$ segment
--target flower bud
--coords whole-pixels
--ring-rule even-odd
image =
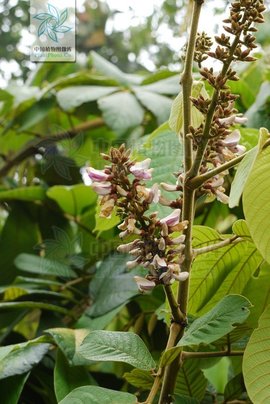
[[[149,280],[145,278],[139,276],[135,276],[134,279],[136,282],[138,286],[138,288],[141,292],[148,291],[152,290],[156,285],[155,282]]]
[[[129,170],[137,179],[145,179],[145,180],[153,178],[151,174],[153,170],[149,168],[151,161],[151,160],[149,157],[141,162],[138,162],[131,166]]]

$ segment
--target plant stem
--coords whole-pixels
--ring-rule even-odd
[[[190,34],[183,73],[181,78],[181,82],[183,90],[183,110],[184,128],[183,132],[184,150],[184,172],[187,173],[190,169],[193,163],[192,157],[193,153],[192,139],[188,136],[191,123],[191,103],[190,99],[192,88],[192,70],[197,32],[201,8],[204,0],[194,0]],[[188,183],[185,182],[183,192],[183,205],[182,220],[188,220],[189,224],[185,232],[186,237],[185,246],[185,260],[182,267],[183,271],[190,271],[193,258],[193,254],[191,242],[192,240],[192,226],[194,214],[195,191],[189,188]],[[179,368],[179,356],[170,365],[165,368],[163,382],[159,400],[159,404],[169,404],[175,387],[176,379]],[[185,320],[186,316],[189,285],[189,280],[180,283],[177,302],[183,315]],[[179,327],[170,328],[170,338],[175,346],[184,333],[185,321],[182,320],[179,324],[174,323]]]
[[[229,169],[240,163],[243,159],[248,153],[248,152],[245,153],[231,160],[226,163],[219,166],[209,171],[204,174],[197,176],[189,180],[189,184],[192,189],[196,189],[200,187],[202,184],[216,175]]]
[[[5,176],[12,168],[21,163],[28,158],[38,153],[40,147],[46,146],[46,142],[58,142],[67,139],[71,139],[75,137],[80,133],[88,130],[92,130],[104,126],[104,122],[102,118],[96,118],[96,119],[84,122],[85,123],[80,124],[75,127],[62,132],[60,132],[54,135],[42,136],[29,142],[23,149],[16,154],[11,159],[7,160],[5,164],[0,168],[0,178]]]
[[[164,371],[164,367],[160,368],[159,368],[155,376],[155,380],[147,399],[143,404],[152,404],[153,401],[159,390],[162,379],[162,378]],[[170,331],[168,340],[167,345],[165,351],[166,351],[175,346],[179,332],[180,328],[180,324],[173,322],[170,327]]]
[[[202,254],[219,249],[225,246],[232,244],[236,244],[244,240],[236,235],[234,236],[226,239],[221,241],[221,242],[211,245],[195,249],[193,249],[193,251],[194,257],[198,255]]]
[[[185,319],[185,317],[181,311],[178,303],[177,302],[173,293],[170,285],[165,285],[164,288],[168,302],[169,303],[172,315],[172,320],[175,322],[180,323],[184,321]]]
[[[201,358],[221,357],[230,356],[242,356],[244,353],[244,351],[216,351],[214,352],[182,352],[181,355],[182,360],[188,359]]]
[[[189,178],[193,178],[198,174],[204,155],[208,142],[209,138],[209,134],[212,122],[219,98],[220,89],[216,88],[212,97],[210,105],[207,113],[201,142],[199,145],[193,165],[188,173],[187,173]],[[227,60],[224,62],[223,67],[221,72],[221,76],[225,77],[228,70],[233,59],[235,50],[239,42],[241,33],[239,33],[235,38],[231,46],[230,50],[230,54]]]

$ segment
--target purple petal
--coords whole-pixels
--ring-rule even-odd
[[[86,169],[86,170],[91,180],[94,181],[98,182],[102,181],[106,181],[108,179],[109,175],[105,174],[106,173],[102,170],[97,170],[91,167],[90,167]]]
[[[180,216],[181,210],[179,209],[175,209],[171,214],[164,218],[160,220],[160,223],[162,224],[164,223],[168,225],[166,226],[174,226],[178,224],[180,220]]]
[[[111,190],[111,183],[109,182],[93,182],[91,185],[91,186],[96,193],[102,196],[110,194]]]

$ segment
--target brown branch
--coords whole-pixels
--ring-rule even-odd
[[[244,353],[244,351],[225,351],[205,352],[184,352],[184,350],[181,354],[181,358],[182,360],[189,359],[200,358],[223,357],[238,356],[242,356]]]
[[[42,137],[35,139],[31,141],[21,150],[14,156],[3,165],[0,169],[0,178],[4,177],[11,169],[19,164],[28,158],[38,153],[38,149],[43,146],[44,146],[45,142],[58,142],[67,139],[71,139],[77,136],[78,134],[87,130],[92,130],[100,127],[105,124],[103,118],[96,118],[96,119],[82,123],[71,129],[52,135]]]

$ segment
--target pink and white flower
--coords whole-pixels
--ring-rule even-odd
[[[110,182],[94,182],[90,185],[97,194],[102,196],[110,194],[112,189],[111,184]]]
[[[181,210],[179,209],[175,209],[171,214],[160,220],[160,221],[161,224],[165,224],[170,227],[176,226],[178,224],[180,220],[180,216]]]
[[[152,178],[152,173],[153,169],[149,169],[150,164],[152,159],[148,158],[140,162],[135,163],[134,165],[130,167],[130,171],[136,178],[141,180],[142,179],[147,180]]]
[[[89,177],[92,181],[100,182],[103,181],[107,181],[107,180],[109,176],[110,175],[106,174],[103,170],[98,170],[91,167],[87,168],[86,170]]]

